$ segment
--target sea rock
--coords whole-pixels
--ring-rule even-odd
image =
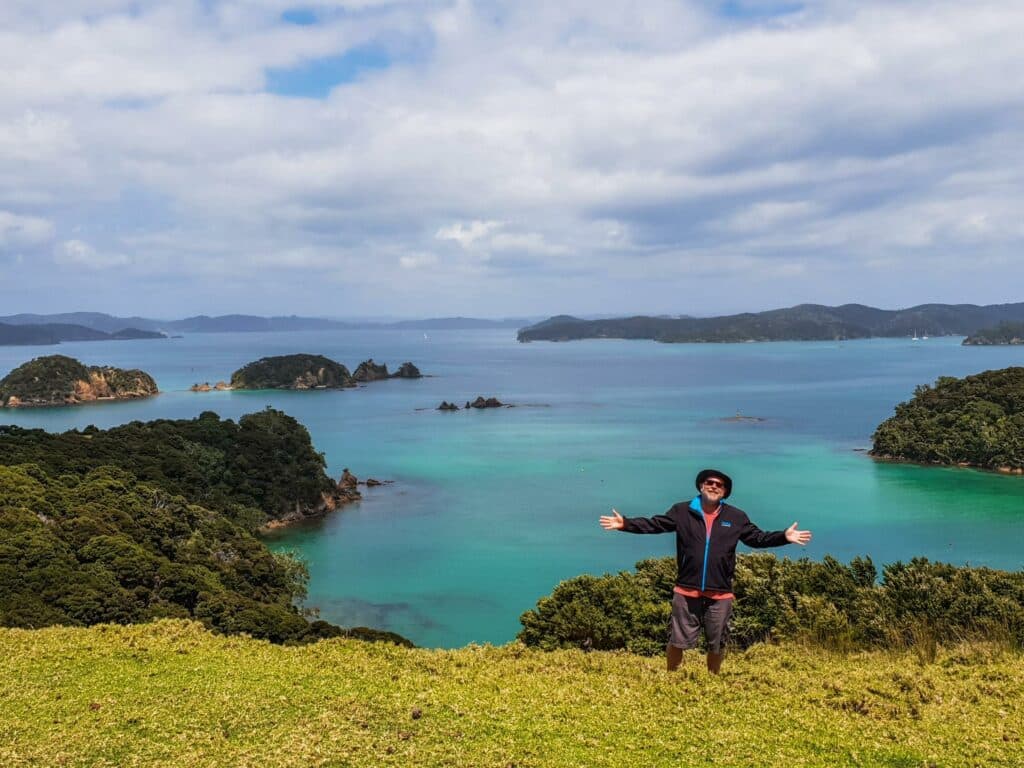
[[[214,389],[218,391],[225,391],[233,389],[227,382],[219,381],[214,385]]]
[[[190,391],[195,392],[206,392],[211,391],[211,385],[207,382],[193,384],[190,388]]]
[[[371,359],[370,359],[359,364],[352,376],[354,381],[362,383],[380,380],[390,378],[385,364],[377,364]]]
[[[403,362],[396,372],[390,377],[394,378],[415,379],[423,377],[418,368],[411,362]]]
[[[383,482],[374,478],[368,478],[365,482],[366,487],[375,487],[380,486],[384,484]]]
[[[344,468],[342,475],[338,482],[339,488],[350,489],[355,489],[358,483],[357,477],[353,475],[348,468]]]
[[[474,401],[466,403],[465,408],[467,409],[472,408],[479,409],[503,407],[505,405],[496,398],[492,397],[485,398],[479,395]]]
[[[456,411],[460,410],[458,405],[446,401],[442,401],[442,403],[438,406],[437,410],[442,411]]]

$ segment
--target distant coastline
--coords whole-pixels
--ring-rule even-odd
[[[120,317],[94,312],[73,312],[54,314],[19,314],[0,317],[0,344],[13,343],[37,344],[42,343],[57,343],[61,340],[87,340],[109,338],[160,338],[188,333],[309,331],[314,330],[416,330],[420,331],[519,328],[534,322],[539,318],[522,317],[497,319],[450,317],[392,321],[346,321],[315,317],[287,316],[262,316],[235,314],[215,316],[200,315],[176,320],[167,320],[138,317]],[[4,342],[5,331],[12,338],[37,334],[32,341]],[[48,327],[49,336],[38,335],[42,326]],[[121,336],[132,331],[137,336]],[[46,339],[63,334],[64,338]]]
[[[858,304],[835,306],[805,304],[783,309],[706,318],[637,316],[594,320],[586,320],[567,315],[559,315],[520,330],[517,335],[519,342],[542,341],[566,341],[601,338],[657,341],[665,343],[726,343],[776,341],[828,341],[877,337],[968,336],[983,328],[1007,322],[1024,323],[1024,303],[987,306],[932,304],[897,310],[885,310]]]

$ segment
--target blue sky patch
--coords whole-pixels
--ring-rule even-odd
[[[287,10],[280,15],[283,22],[300,26],[308,26],[316,24],[318,20],[316,13],[312,10],[307,8],[296,8]]]
[[[803,10],[804,6],[802,2],[787,2],[783,0],[724,0],[718,4],[719,13],[725,17],[740,19],[753,19],[758,20],[791,14]]]
[[[369,45],[352,49],[340,55],[314,59],[290,68],[270,69],[266,71],[266,91],[281,95],[312,98],[325,98],[331,89],[338,85],[356,80],[364,72],[383,69],[391,64],[391,59],[381,46]]]

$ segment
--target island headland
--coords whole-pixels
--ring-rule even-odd
[[[221,633],[243,633],[275,642],[304,642],[341,635],[409,644],[397,634],[362,628],[348,630],[308,617],[297,607],[304,597],[308,574],[303,563],[288,555],[272,553],[257,534],[267,528],[324,514],[360,498],[356,478],[347,471],[337,483],[325,473],[325,458],[314,449],[308,431],[292,417],[270,408],[242,417],[237,423],[207,411],[194,419],[135,422],[103,431],[93,427],[56,434],[13,426],[0,426],[0,449],[4,458],[0,471],[0,624],[17,627],[143,622],[168,617],[194,620]]]
[[[76,405],[94,401],[134,399],[156,395],[159,391],[155,381],[147,372],[135,369],[128,370],[107,366],[86,366],[74,358],[61,355],[52,355],[34,359],[16,368],[0,381],[0,407],[56,406]]]
[[[933,386],[919,385],[911,399],[896,406],[894,415],[880,424],[873,435],[873,445],[869,453],[876,458],[920,463],[983,468],[1007,473],[1024,474],[1024,367],[1009,367],[960,378],[940,377]]]

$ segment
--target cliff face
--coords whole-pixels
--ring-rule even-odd
[[[154,379],[142,370],[127,370],[106,366],[85,366],[75,359],[59,355],[54,355],[35,359],[18,367],[0,382],[0,405],[9,407],[73,405],[101,400],[131,399],[156,395],[159,391]]]

